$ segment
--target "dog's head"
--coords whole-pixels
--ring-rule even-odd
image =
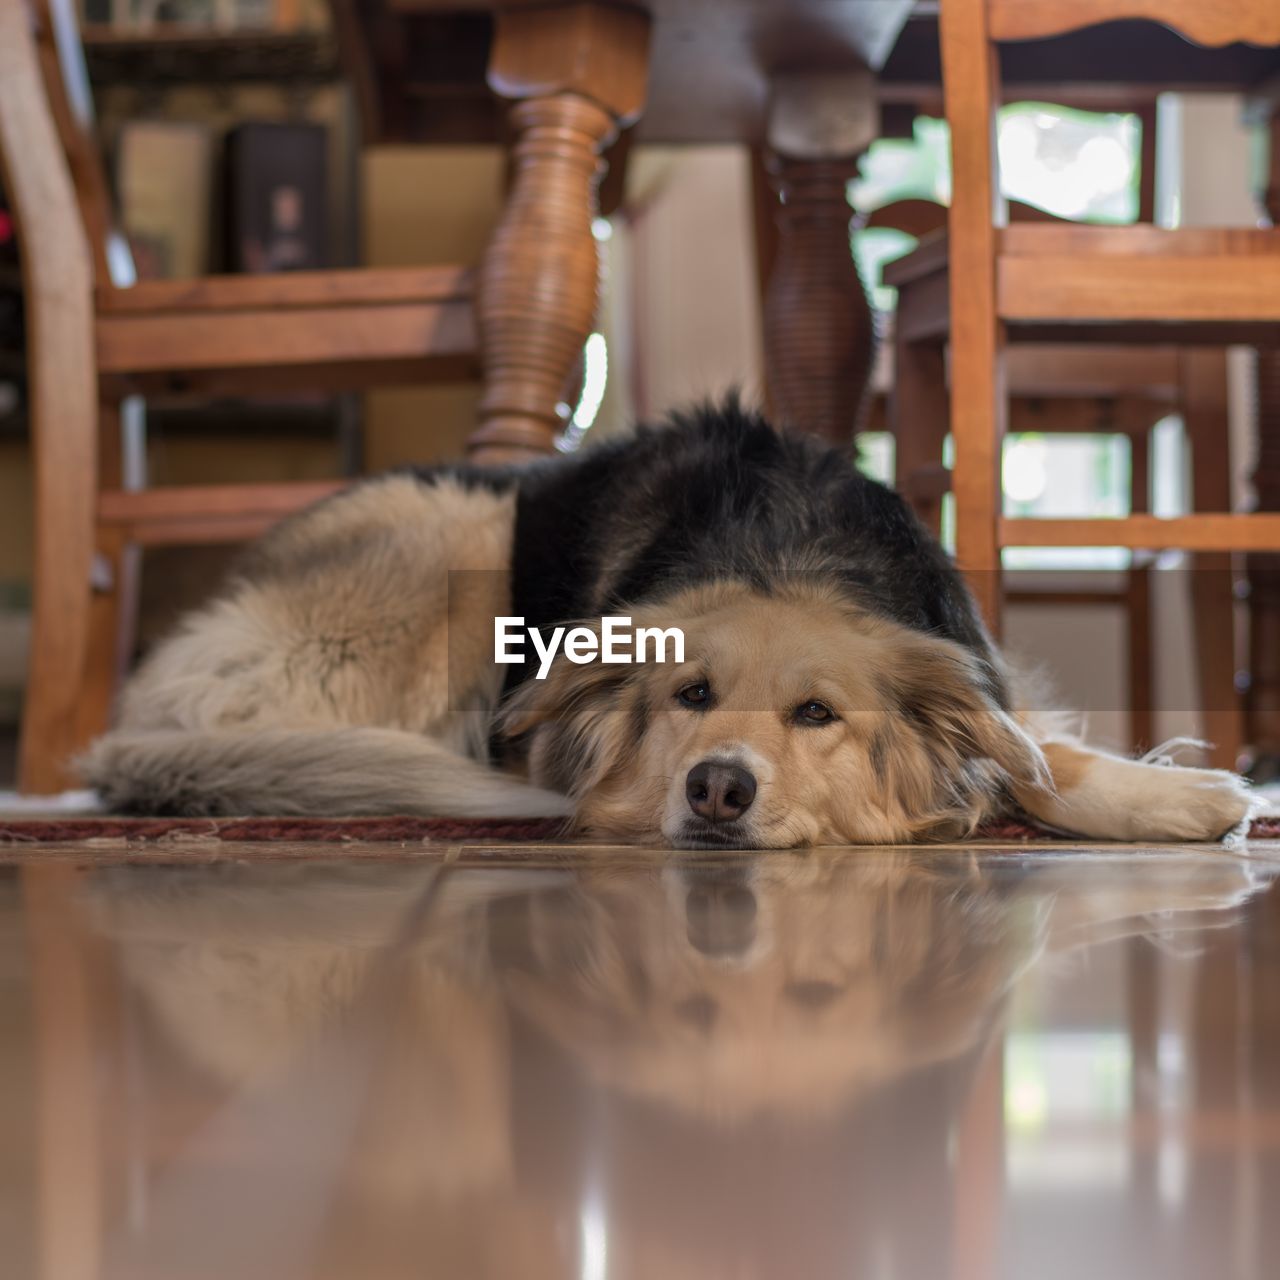
[[[546,679],[524,684],[504,710],[507,733],[531,735],[530,758],[534,779],[572,795],[580,828],[591,835],[649,839],[692,848],[786,847],[830,843],[890,843],[959,837],[971,831],[1007,781],[1026,787],[1046,786],[1046,767],[1037,747],[999,704],[991,670],[969,650],[862,611],[822,584],[795,581],[764,593],[734,582],[698,588],[636,613],[635,626],[680,627],[685,633],[684,662],[611,665],[556,660]]]

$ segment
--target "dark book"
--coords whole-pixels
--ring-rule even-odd
[[[227,269],[233,272],[262,273],[319,269],[329,265],[327,230],[327,130],[318,124],[253,122],[239,126],[228,134],[226,151]]]

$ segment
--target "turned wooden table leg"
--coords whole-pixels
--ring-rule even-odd
[[[485,385],[478,426],[467,447],[471,460],[486,464],[520,461],[551,452],[566,423],[562,405],[565,389],[593,323],[598,299],[599,261],[592,228],[602,167],[600,156],[619,129],[638,118],[644,101],[649,21],[640,11],[589,3],[507,11],[497,14],[489,72],[489,85],[502,96],[517,101],[510,116],[516,134],[513,183],[506,207],[486,252],[478,284],[477,315]]]
[[[847,184],[856,176],[859,158],[876,135],[873,82],[868,72],[778,77],[773,84],[766,169],[776,197],[776,253],[765,294],[763,319],[765,371],[771,411],[780,423],[819,436],[835,444],[849,444],[859,427],[865,407],[876,347],[876,322],[851,250],[852,212],[847,199]]]

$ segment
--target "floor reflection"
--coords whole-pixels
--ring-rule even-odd
[[[1223,855],[860,851],[713,858],[568,851],[539,861],[228,863],[200,866],[30,867],[0,882],[0,1140],[9,1135],[0,1206],[24,1274],[43,1277],[431,1277],[614,1280],[697,1277],[1201,1277],[1270,1275],[1280,1236],[1267,1210],[1280,1184],[1280,864]]]

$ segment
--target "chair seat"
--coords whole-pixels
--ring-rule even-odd
[[[1280,232],[1268,229],[1164,229],[1147,226],[1115,227],[1025,224],[1002,229],[997,252],[997,311],[1009,323],[1046,321],[1177,324],[1274,325],[1280,323]]]
[[[996,306],[1012,340],[1272,344],[1280,334],[1280,230],[1247,228],[1166,229],[1153,227],[1023,223],[1002,228],[997,237]],[[904,290],[931,288],[932,307],[923,324],[916,319],[914,336],[945,335],[949,325],[941,286],[949,267],[948,233],[939,231],[921,241],[916,250],[884,268],[884,282]]]
[[[145,546],[240,542],[256,537],[285,517],[345,487],[346,481],[313,481],[197,486],[185,485],[133,491],[109,490],[99,493],[97,515],[100,525],[117,529],[130,544]]]
[[[368,305],[398,302],[470,299],[474,289],[474,271],[453,265],[410,268],[368,268],[251,275],[222,275],[183,280],[147,280],[127,288],[98,288],[95,302],[100,313],[123,314],[236,310],[270,307],[275,310],[340,305]]]
[[[148,281],[126,290],[99,290],[96,301],[96,341],[100,373],[138,390],[252,391],[262,389],[331,389],[421,379],[427,369],[443,377],[466,377],[475,372],[477,344],[473,313],[474,274],[460,266],[215,277],[186,281]]]

